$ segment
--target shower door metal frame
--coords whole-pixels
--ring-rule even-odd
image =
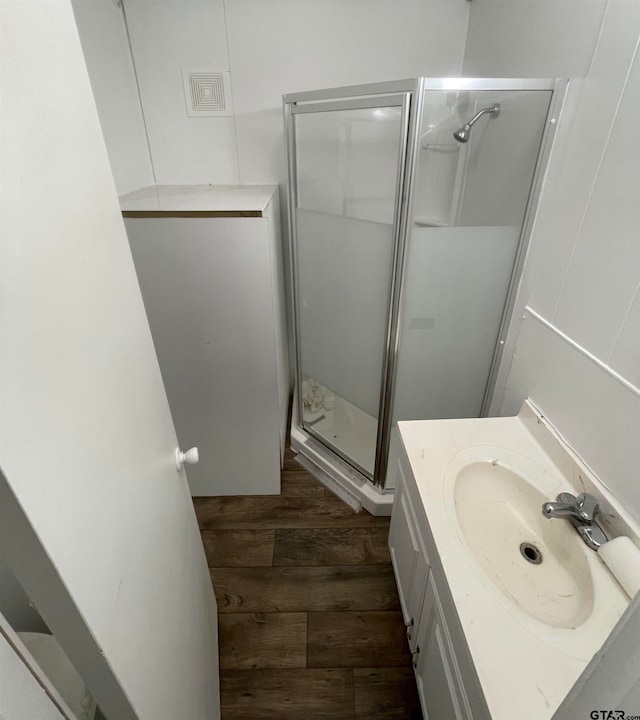
[[[542,187],[546,167],[568,83],[567,79],[488,78],[420,78],[411,80],[345,87],[289,94],[283,97],[288,174],[288,214],[290,237],[292,315],[293,319],[298,422],[316,449],[328,449],[353,470],[358,481],[370,481],[383,490],[386,479],[396,379],[396,370],[401,333],[407,259],[407,247],[414,207],[418,151],[425,91],[546,91],[552,93],[520,233],[513,268],[482,402],[480,417],[486,417],[496,385],[505,347],[506,335],[515,306],[516,296]],[[385,106],[384,99],[399,94],[404,95],[403,130],[404,147],[400,147],[394,218],[394,242],[379,411],[374,476],[308,427],[304,427],[301,391],[301,365],[295,211],[297,203],[297,189],[294,115],[304,112]],[[373,104],[377,98],[381,104]]]
[[[394,252],[388,309],[389,313],[387,327],[385,356],[383,366],[373,482],[377,487],[384,489],[387,470],[388,456],[395,385],[395,373],[399,346],[407,243],[410,201],[412,194],[413,182],[420,132],[419,134],[424,95],[424,78],[417,78],[411,102],[410,121],[406,141],[404,164],[404,171],[397,200],[400,204],[398,210],[398,234],[394,248]]]
[[[354,471],[358,479],[379,485],[381,476],[378,469],[380,441],[383,409],[390,405],[389,387],[386,381],[390,367],[389,358],[390,343],[394,332],[392,311],[394,300],[399,291],[398,284],[398,269],[401,265],[402,253],[399,249],[404,239],[404,199],[406,190],[407,150],[415,116],[411,102],[421,81],[409,80],[288,94],[283,97],[288,174],[288,202],[289,240],[291,264],[291,288],[295,359],[296,403],[298,425],[314,442],[329,450]],[[381,107],[402,107],[400,136],[399,140],[392,241],[392,261],[387,305],[388,309],[385,332],[385,345],[382,349],[383,370],[381,380],[374,471],[370,472],[309,426],[304,425],[303,417],[300,316],[298,308],[299,293],[296,215],[297,199],[296,144],[294,116],[298,114],[358,109],[380,108]]]

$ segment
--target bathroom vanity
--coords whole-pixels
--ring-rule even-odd
[[[280,490],[280,465],[284,448],[289,396],[289,383],[278,185],[199,186],[159,186],[147,187],[119,198],[138,278],[178,438],[183,450],[198,445],[201,462],[187,470],[192,495],[278,494]]]
[[[548,720],[554,713],[631,601],[597,554],[586,546],[568,520],[544,518],[540,505],[561,492],[590,493],[600,499],[599,523],[610,538],[625,534],[638,544],[638,530],[593,475],[565,445],[539,412],[527,401],[518,417],[399,422],[402,447],[397,468],[397,491],[392,515],[389,543],[424,716],[430,720]]]

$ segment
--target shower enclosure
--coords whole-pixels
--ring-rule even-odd
[[[289,215],[295,343],[296,386],[291,443],[305,465],[345,498],[378,514],[389,512],[395,478],[398,420],[479,417],[487,412],[516,283],[522,266],[531,212],[567,83],[561,80],[481,79],[420,79],[284,95],[289,181]]]

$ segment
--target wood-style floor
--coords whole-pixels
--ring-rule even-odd
[[[376,518],[364,511],[356,514],[297,464],[291,451],[287,450],[280,496],[193,498],[218,603],[219,618],[222,720],[418,720],[421,716],[387,544],[389,518]]]

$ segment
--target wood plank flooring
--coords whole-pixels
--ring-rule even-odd
[[[387,545],[389,518],[376,518],[363,511],[356,514],[297,464],[291,451],[287,449],[280,496],[193,498],[218,604],[219,618],[222,720],[418,720],[422,718]]]

